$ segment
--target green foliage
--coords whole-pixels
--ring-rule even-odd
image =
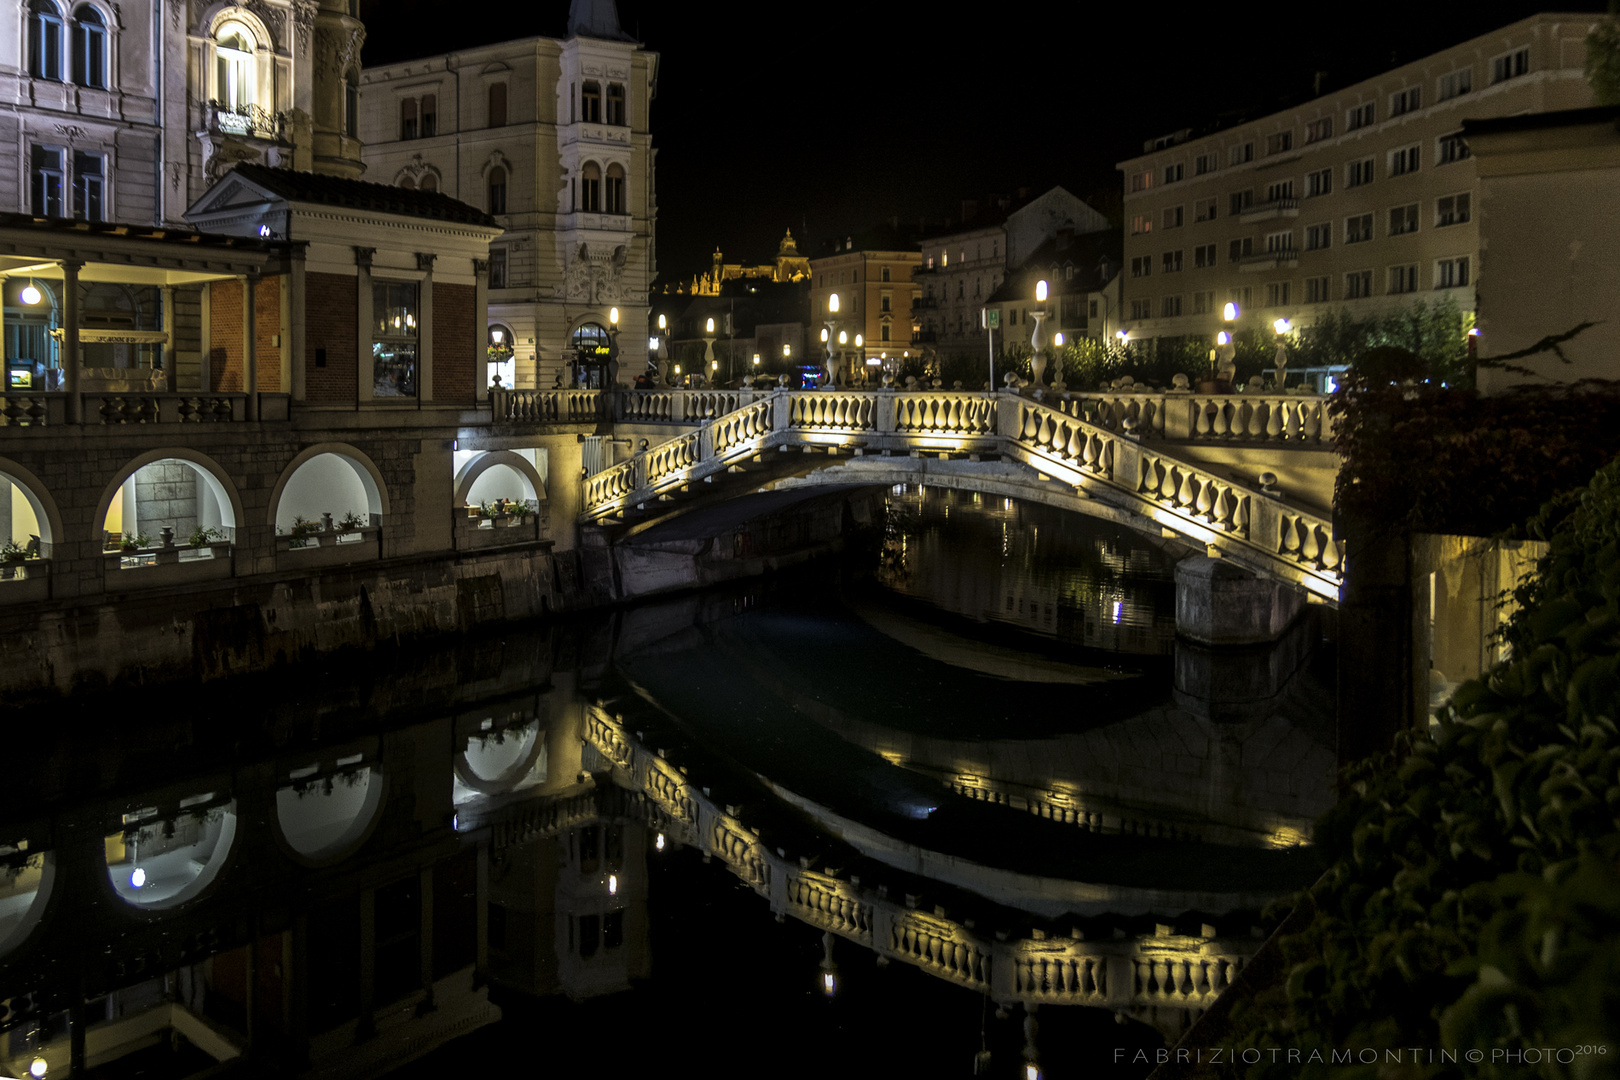
[[[1368,374],[1353,368],[1329,406],[1336,421],[1336,446],[1344,461],[1338,477],[1336,499],[1341,512],[1392,526],[1406,526],[1420,531],[1488,535],[1517,527],[1559,492],[1575,488],[1620,451],[1620,384],[1591,380],[1568,385],[1525,387],[1490,397],[1428,383],[1389,383],[1389,369],[1375,363]]]
[[[1599,22],[1586,38],[1587,52],[1585,75],[1592,88],[1596,104],[1602,106],[1620,105],[1620,19],[1616,19],[1616,5],[1611,3],[1609,16]]]
[[[13,539],[8,539],[0,548],[0,560],[8,562],[20,562],[37,555],[37,548],[32,544],[27,547],[17,544]]]
[[[224,539],[224,534],[220,529],[213,527],[198,527],[190,536],[188,541],[190,545],[195,548],[206,546],[214,541]]]
[[[121,541],[120,548],[123,552],[131,552],[150,546],[151,540],[149,535],[138,531],[124,533]]]
[[[338,523],[339,528],[345,531],[353,531],[366,527],[369,523],[369,515],[349,510]]]
[[[1580,497],[1548,509],[1546,520],[1558,522],[1529,609],[1513,624],[1514,658],[1458,689],[1434,733],[1406,733],[1393,750],[1348,769],[1345,795],[1319,826],[1317,838],[1332,866],[1303,899],[1315,912],[1305,930],[1280,942],[1290,973],[1286,983],[1260,992],[1234,1016],[1246,1047],[1312,1050],[1438,1048],[1483,1054],[1483,1063],[1465,1067],[1425,1061],[1396,1070],[1404,1077],[1483,1075],[1599,1078],[1620,1076],[1620,730],[1620,462],[1608,464]],[[1605,1045],[1608,1054],[1573,1055],[1562,1066],[1491,1055],[1534,1048],[1573,1049]],[[1327,1069],[1281,1065],[1264,1053],[1250,1080],[1322,1076]]]

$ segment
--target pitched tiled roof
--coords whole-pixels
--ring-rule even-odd
[[[232,171],[237,175],[287,200],[368,210],[405,216],[492,227],[500,227],[488,213],[438,192],[406,189],[384,184],[268,167],[244,162],[236,165]]]

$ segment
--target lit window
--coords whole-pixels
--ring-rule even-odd
[[[253,59],[255,48],[255,39],[247,27],[238,22],[227,22],[221,26],[216,40],[215,97],[223,112],[239,114],[246,113],[255,100],[253,81]]]
[[[374,330],[372,343],[374,366],[373,395],[378,398],[413,398],[417,396],[417,373],[419,330],[417,323],[418,305],[418,285],[413,282],[395,282],[379,281],[373,283]]]

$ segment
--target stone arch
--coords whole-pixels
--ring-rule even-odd
[[[237,805],[233,797],[190,815],[183,808],[163,821],[155,818],[104,837],[109,886],[123,903],[140,910],[165,911],[184,905],[206,892],[232,857],[236,849]]]
[[[455,781],[473,793],[486,796],[498,795],[514,789],[538,767],[544,765],[547,754],[545,725],[537,718],[531,718],[526,723],[505,729],[496,743],[491,744],[492,731],[473,732],[453,758],[452,767]]]
[[[481,167],[480,175],[486,181],[493,170],[497,168],[503,168],[509,179],[513,174],[513,167],[511,162],[499,149],[492,151]]]
[[[102,529],[107,519],[112,500],[134,474],[146,466],[166,461],[177,461],[190,465],[203,481],[219,505],[222,525],[231,528],[245,524],[245,511],[235,484],[226,471],[208,456],[188,448],[168,447],[145,452],[124,465],[101,494],[92,523],[93,533]]]
[[[55,852],[47,850],[25,862],[17,873],[0,875],[0,958],[23,944],[38,926],[50,904],[57,874]]]
[[[275,793],[275,839],[285,852],[296,861],[311,866],[330,865],[352,856],[371,838],[382,818],[388,778],[376,762],[362,763],[358,755],[353,759],[341,759],[334,765],[327,763],[289,773]]]
[[[64,529],[60,512],[49,492],[32,472],[9,458],[0,457],[0,479],[8,480],[18,488],[33,512],[40,529],[41,555],[48,556],[51,544],[60,543],[64,538]],[[0,537],[2,543],[10,537]]]
[[[201,34],[212,42],[223,24],[233,21],[241,23],[254,33],[258,48],[271,52],[276,51],[280,44],[276,36],[265,22],[249,8],[226,0],[226,2],[210,5],[204,9],[200,22]]]
[[[467,462],[456,475],[453,484],[453,505],[464,505],[477,479],[490,469],[500,466],[508,467],[517,473],[527,487],[526,497],[538,501],[546,501],[547,495],[544,481],[530,460],[509,449],[481,453]]]
[[[342,443],[320,443],[306,448],[293,458],[280,475],[271,492],[267,514],[269,526],[276,526],[286,488],[300,468],[322,455],[333,455],[350,469],[365,495],[367,512],[380,518],[389,514],[389,496],[382,474],[370,457],[355,447]]]

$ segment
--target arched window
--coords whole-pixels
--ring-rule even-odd
[[[581,111],[581,121],[588,123],[601,123],[601,94],[599,82],[587,81],[582,84]]]
[[[609,84],[607,96],[607,102],[606,123],[623,126],[626,122],[625,99],[625,89],[622,84]]]
[[[437,191],[437,181],[436,176],[432,173],[424,173],[421,178],[419,188],[425,192]]]
[[[418,113],[418,107],[416,99],[406,99],[401,102],[400,138],[404,140],[415,139],[419,136]]]
[[[493,215],[506,213],[507,172],[504,167],[496,166],[490,170],[488,177],[489,212]]]
[[[602,175],[600,167],[595,162],[586,162],[581,171],[581,200],[579,209],[584,212],[593,213],[601,213],[601,179]]]
[[[619,164],[613,164],[607,169],[605,190],[606,202],[605,210],[608,214],[626,214],[625,172]]]
[[[29,6],[29,20],[28,41],[30,74],[36,78],[61,81],[63,76],[62,54],[63,50],[63,17],[52,0],[32,0]]]
[[[498,82],[490,85],[488,89],[488,126],[492,128],[505,126],[507,122],[507,86],[505,82]]]
[[[405,190],[412,190],[416,189],[416,180],[412,177],[408,175],[401,178],[398,183],[398,186]]]
[[[255,38],[244,24],[237,22],[226,22],[220,27],[216,39],[216,74],[215,97],[225,112],[246,113],[255,102],[254,65]]]
[[[102,15],[94,8],[84,4],[75,13],[72,59],[73,81],[81,86],[92,88],[106,88],[106,48],[107,38],[105,25]]]

